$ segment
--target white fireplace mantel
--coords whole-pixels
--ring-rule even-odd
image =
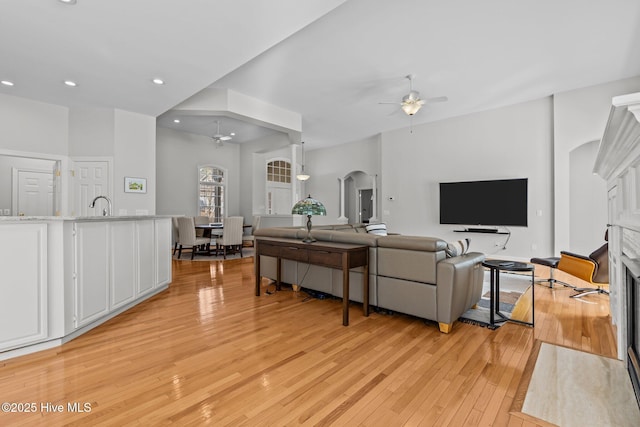
[[[623,259],[640,260],[640,93],[634,93],[613,98],[609,118],[600,145],[593,171],[607,181],[609,222],[609,257],[610,303],[612,321],[617,327],[617,337],[618,359],[626,360],[627,342],[627,296]]]
[[[624,170],[640,157],[640,92],[631,94],[614,97],[612,101],[612,107],[599,150],[594,167],[594,172],[609,182],[613,178],[620,176]]]

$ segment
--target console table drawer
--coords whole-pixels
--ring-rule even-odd
[[[265,244],[260,244],[260,255],[279,257],[281,252],[281,248],[282,247],[273,245]]]
[[[338,252],[334,252],[319,250],[310,250],[308,253],[308,262],[312,264],[320,265],[333,268],[342,268],[342,254]]]
[[[303,248],[298,248],[291,246],[280,246],[279,249],[280,250],[279,255],[282,259],[283,258],[296,261],[307,262],[308,259],[307,250]]]

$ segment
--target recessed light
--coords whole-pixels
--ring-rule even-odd
[[[14,83],[10,81],[5,80],[1,80],[3,81],[0,81],[1,84],[7,86],[14,86]]]
[[[180,123],[180,119],[174,119],[173,122],[176,123]]]
[[[151,81],[155,84],[158,85],[163,85],[164,83],[165,82],[161,79],[159,78],[155,78]]]
[[[77,85],[77,83],[73,81],[69,80],[65,80],[64,83],[66,85],[70,87],[76,87]]]
[[[77,0],[58,0],[61,2],[65,4],[67,4],[72,5],[77,3]]]
[[[231,132],[230,135],[231,136],[235,136],[236,135],[235,132]]]

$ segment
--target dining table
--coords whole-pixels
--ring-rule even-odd
[[[194,228],[204,230],[204,234],[203,237],[220,237],[222,234],[224,228],[222,223],[211,223],[207,224],[196,224]],[[253,226],[250,224],[243,224],[243,229],[250,228]]]

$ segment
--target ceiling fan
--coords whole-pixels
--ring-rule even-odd
[[[431,98],[421,99],[419,91],[413,90],[412,82],[416,75],[410,74],[405,76],[409,81],[410,89],[409,93],[402,98],[402,102],[381,102],[378,104],[389,104],[400,105],[402,109],[407,115],[412,116],[418,112],[425,103],[438,102],[443,102],[449,99],[445,96],[435,97]]]
[[[220,123],[221,122],[217,121],[217,130],[216,134],[215,134],[211,137],[218,146],[222,146],[224,141],[228,141],[232,139],[232,138],[235,134],[233,132],[228,135],[225,135],[221,134],[220,129]]]

